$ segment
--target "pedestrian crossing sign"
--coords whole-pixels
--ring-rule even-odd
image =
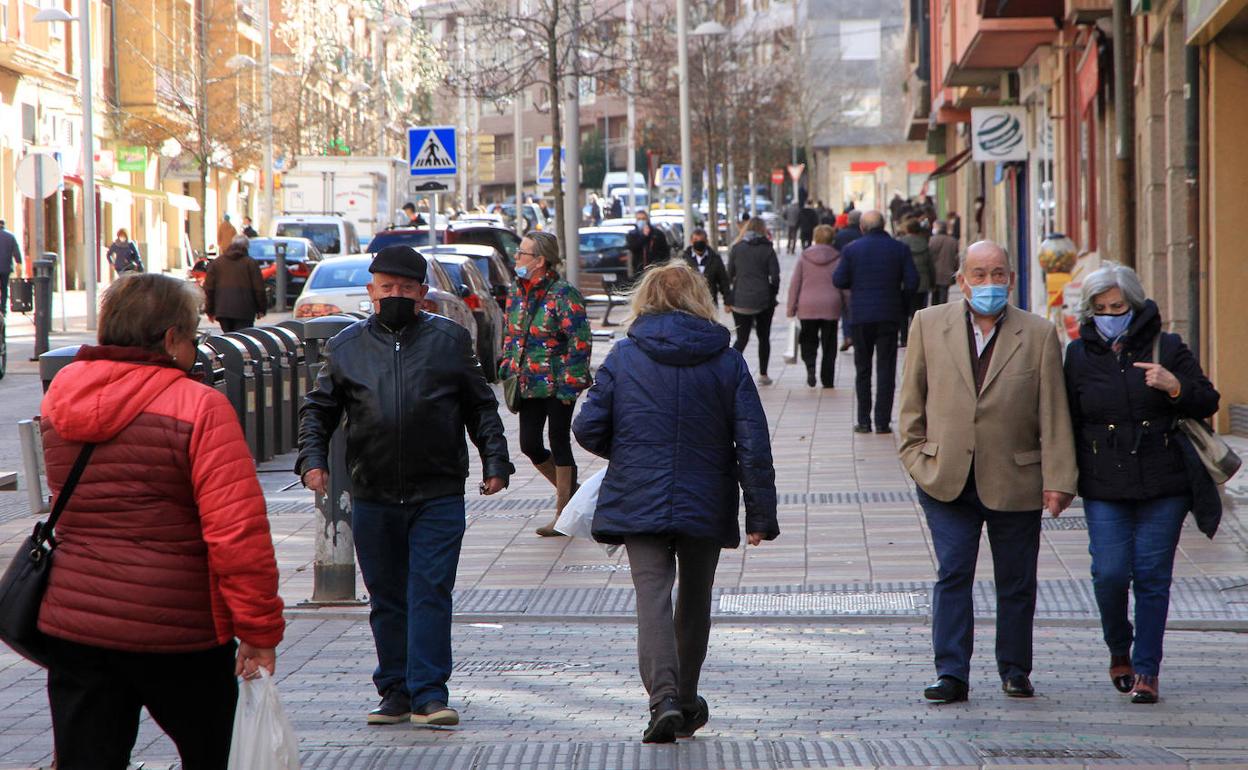
[[[682,167],[678,164],[663,164],[660,168],[657,185],[660,189],[680,191],[682,183]]]
[[[536,154],[537,183],[539,187],[553,187],[554,179],[553,148],[549,146],[537,146]],[[566,183],[566,149],[561,148],[561,181]]]
[[[409,170],[412,177],[430,180],[444,178],[453,180],[457,170],[457,143],[456,128],[452,126],[433,126],[431,127],[412,127],[408,129],[409,153]]]

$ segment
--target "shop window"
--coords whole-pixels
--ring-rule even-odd
[[[21,107],[22,123],[22,133],[23,141],[30,144],[37,144],[37,130],[36,109],[34,105],[22,103]]]

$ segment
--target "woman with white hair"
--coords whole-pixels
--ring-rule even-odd
[[[1117,691],[1131,694],[1133,703],[1155,703],[1159,699],[1159,674],[1174,558],[1183,521],[1198,496],[1203,500],[1208,477],[1191,472],[1191,446],[1177,428],[1178,419],[1202,420],[1217,412],[1219,396],[1178,334],[1164,333],[1159,308],[1145,293],[1136,272],[1127,267],[1110,264],[1090,274],[1083,282],[1083,297],[1079,306],[1080,336],[1068,348],[1064,371],[1075,430],[1079,473],[1078,491],[1084,499],[1092,560],[1091,571],[1105,639],[1110,652],[1110,677]],[[1198,526],[1211,537],[1218,523],[1198,513]],[[1128,618],[1128,593],[1135,591],[1135,627]]]

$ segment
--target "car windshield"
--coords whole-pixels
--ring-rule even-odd
[[[277,225],[276,235],[286,237],[305,238],[313,242],[321,253],[336,254],[341,252],[340,233],[338,225],[331,223],[283,222]]]
[[[250,240],[248,248],[249,257],[271,260],[275,257],[275,250],[277,242],[269,240]],[[285,242],[287,260],[300,259],[307,256],[307,248],[305,243],[296,241]]]
[[[371,262],[360,262],[356,261],[344,262],[335,261],[322,261],[317,268],[309,284],[312,289],[332,289],[362,287],[368,284],[372,278],[369,269]]]
[[[584,253],[591,253],[613,248],[623,248],[627,246],[626,233],[580,233],[580,251]]]
[[[386,247],[396,245],[405,245],[419,248],[429,245],[429,230],[425,229],[409,229],[384,231],[374,236],[368,245],[367,252],[375,253]],[[445,235],[445,230],[436,230],[436,243],[444,243]]]

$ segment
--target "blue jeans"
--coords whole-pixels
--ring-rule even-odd
[[[996,655],[1001,681],[1018,674],[1030,675],[1032,668],[1033,631],[1041,521],[1040,511],[996,511],[988,508],[979,500],[972,475],[960,496],[950,503],[938,501],[919,488],[918,496],[930,529],[938,563],[938,579],[933,591],[933,648],[938,676],[951,676],[969,684],[974,625],[973,586],[981,533],[986,523],[992,553],[997,597]]]
[[[1100,612],[1105,641],[1112,655],[1132,655],[1133,669],[1139,674],[1158,676],[1163,653],[1163,638],[1167,618],[1174,559],[1184,518],[1192,505],[1188,495],[1137,501],[1111,501],[1084,499],[1089,534],[1093,587]],[[1128,594],[1133,587],[1135,600],[1135,628],[1128,618]]]
[[[353,536],[363,578],[370,597],[370,622],[379,661],[372,679],[381,695],[398,686],[408,693],[414,707],[433,701],[449,702],[447,685],[452,669],[451,635],[452,597],[463,535],[466,527],[464,496],[456,494],[407,505],[373,503],[356,499],[352,513]]]

